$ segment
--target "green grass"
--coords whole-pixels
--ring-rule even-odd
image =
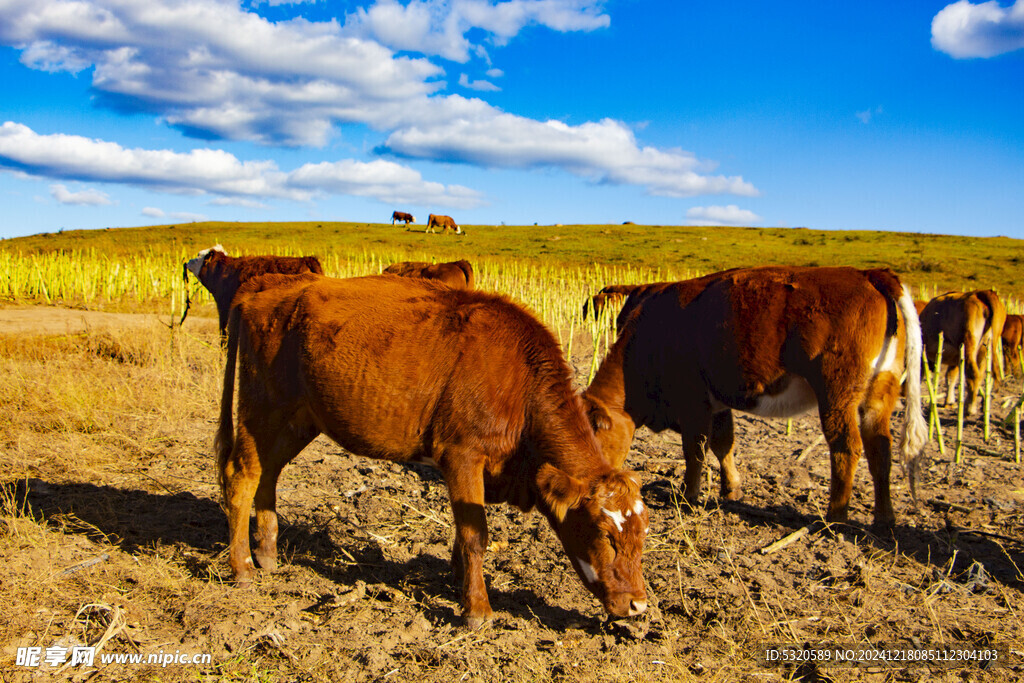
[[[616,277],[623,267],[646,272],[648,279],[680,277],[680,273],[707,273],[731,267],[764,264],[816,265],[848,265],[862,268],[888,266],[927,295],[938,291],[992,288],[1012,299],[1024,298],[1024,275],[1019,274],[1024,258],[1024,241],[1002,237],[986,238],[870,231],[824,231],[804,229],[611,225],[521,226],[465,226],[467,236],[425,234],[421,223],[411,232],[400,226],[342,222],[230,223],[209,222],[179,225],[51,233],[0,241],[0,250],[25,255],[58,252],[88,252],[113,259],[144,256],[181,260],[219,241],[232,253],[313,254],[341,259],[357,257],[364,261],[416,259],[444,261],[460,258],[575,269],[608,266],[608,277]]]

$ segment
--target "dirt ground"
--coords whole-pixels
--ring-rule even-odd
[[[640,431],[627,464],[641,473],[651,520],[643,564],[652,606],[640,619],[610,621],[576,576],[544,517],[497,505],[487,510],[491,542],[484,566],[496,619],[475,632],[459,623],[458,589],[448,565],[453,532],[446,488],[435,470],[352,457],[321,436],[284,471],[278,491],[282,567],[243,591],[228,583],[226,520],[219,505],[211,443],[218,407],[216,351],[208,368],[193,359],[184,370],[204,387],[179,423],[162,423],[156,413],[139,427],[90,429],[7,419],[0,429],[5,508],[0,527],[0,591],[12,610],[0,628],[0,680],[517,681],[762,681],[801,680],[958,681],[1023,679],[1024,607],[1024,469],[1013,461],[1013,434],[997,426],[986,444],[978,421],[967,422],[963,463],[954,464],[930,443],[917,506],[898,467],[891,474],[898,525],[889,533],[869,530],[873,495],[866,464],[859,465],[849,525],[822,528],[830,477],[827,448],[810,446],[821,432],[815,415],[796,418],[788,435],[785,421],[737,415],[737,455],[746,498],[719,503],[716,464],[709,459],[702,508],[690,512],[681,506],[682,465],[678,435]],[[871,666],[766,665],[765,647],[808,643],[855,647],[997,649],[1004,663],[994,667],[872,662]],[[26,335],[80,334],[117,341],[121,349],[156,320],[94,318],[83,311],[0,309],[0,337],[18,337],[24,347]],[[106,653],[210,654],[209,664],[109,664],[27,667],[16,664],[18,647],[89,644]],[[81,347],[115,372],[138,373],[154,360],[91,342]],[[1016,378],[995,390],[995,413],[1001,417],[1023,388]],[[196,318],[185,327],[207,346],[217,339],[212,320]],[[12,350],[4,360],[6,382],[30,373]],[[774,553],[761,550],[809,524],[811,531]],[[947,449],[954,443],[953,414],[941,412]],[[89,467],[57,466],[79,448]],[[591,359],[572,358],[581,385]],[[32,369],[44,382],[52,362]],[[99,327],[117,321],[121,329],[111,334]]]

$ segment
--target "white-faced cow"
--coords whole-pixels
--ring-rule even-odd
[[[997,294],[990,289],[970,292],[949,292],[936,297],[929,301],[920,315],[926,355],[931,367],[935,367],[939,332],[943,334],[943,351],[939,363],[947,368],[946,376],[947,382],[946,405],[953,403],[959,372],[960,346],[964,348],[966,375],[966,396],[967,414],[972,415],[977,411],[981,398],[980,388],[990,346],[993,350],[993,371],[1000,382],[1003,378],[1002,333],[1006,318],[1006,310]]]
[[[220,244],[200,252],[197,256],[187,262],[184,267],[184,275],[187,282],[187,273],[191,272],[213,296],[217,307],[222,340],[226,338],[226,329],[231,303],[240,285],[252,278],[269,273],[294,274],[309,273],[322,274],[323,270],[319,260],[313,256],[302,257],[256,256],[229,257]]]
[[[416,221],[415,217],[411,214],[406,212],[394,211],[392,215],[392,225],[394,225],[398,222],[404,222],[407,227],[411,223],[415,223]]]
[[[921,333],[911,297],[891,270],[778,267],[738,269],[670,285],[648,295],[632,314],[584,395],[605,454],[613,464],[623,464],[636,428],[644,424],[656,431],[672,429],[681,433],[686,466],[684,491],[687,502],[698,503],[705,450],[709,446],[721,461],[721,496],[729,500],[743,496],[734,460],[732,409],[770,417],[792,416],[817,408],[831,455],[832,470],[828,520],[845,520],[856,466],[864,449],[875,488],[874,522],[885,525],[895,521],[888,487],[891,458],[890,417],[900,392],[901,376],[906,368],[906,417],[900,449],[913,486],[916,460],[927,438],[920,403]]]
[[[428,220],[426,231],[430,233],[434,232],[434,228],[439,228],[443,234],[450,229],[456,234],[465,234],[460,226],[455,223],[454,219],[449,216],[443,215],[438,215],[430,214]]]
[[[484,503],[508,502],[524,510],[536,507],[548,518],[579,576],[610,614],[623,618],[644,612],[647,602],[641,570],[641,553],[648,522],[637,475],[611,466],[601,451],[556,340],[544,326],[518,305],[501,296],[451,288],[433,281],[382,275],[338,281],[318,276],[265,276],[242,285],[231,313],[220,425],[215,442],[230,531],[230,564],[237,582],[248,583],[254,572],[248,537],[249,514],[255,496],[258,546],[254,554],[262,569],[274,569],[277,559],[276,484],[281,468],[322,432],[353,453],[398,462],[421,462],[437,466],[447,482],[456,530],[451,564],[462,579],[463,615],[474,627],[492,615],[483,576],[483,554],[488,542]],[[238,369],[237,431],[231,427],[236,358]]]
[[[473,289],[475,281],[474,272],[470,263],[464,259],[459,261],[435,264],[419,261],[394,263],[383,270],[382,274],[391,274],[406,277],[415,277],[440,281],[453,287]]]

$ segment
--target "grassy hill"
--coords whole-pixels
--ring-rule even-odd
[[[209,222],[174,225],[49,233],[0,241],[0,252],[22,255],[81,252],[113,258],[140,256],[179,260],[219,242],[231,253],[311,253],[323,256],[377,255],[381,259],[508,261],[554,268],[587,269],[597,264],[615,271],[619,267],[650,271],[653,277],[680,277],[679,273],[712,272],[731,267],[763,264],[889,266],[926,294],[955,289],[993,288],[1012,300],[1024,298],[1024,240],[870,231],[825,231],[805,229],[615,225],[501,226],[465,226],[466,236],[425,234],[422,224],[407,232],[401,225],[336,222],[242,223]]]

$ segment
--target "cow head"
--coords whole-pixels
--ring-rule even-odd
[[[625,410],[610,406],[596,396],[586,393],[581,396],[584,403],[584,408],[604,455],[614,468],[621,468],[625,461],[634,437],[636,425]]]
[[[198,278],[201,269],[206,260],[212,253],[217,252],[222,254],[226,254],[224,248],[219,244],[210,248],[200,251],[197,256],[189,260],[186,264],[186,269]]]
[[[641,567],[642,547],[648,528],[648,514],[639,494],[639,477],[634,473],[614,470],[589,482],[571,476],[549,464],[543,464],[538,473],[538,487],[545,504],[543,508],[578,574],[586,586],[601,602],[607,612],[616,617],[637,616],[647,609],[647,599]]]

